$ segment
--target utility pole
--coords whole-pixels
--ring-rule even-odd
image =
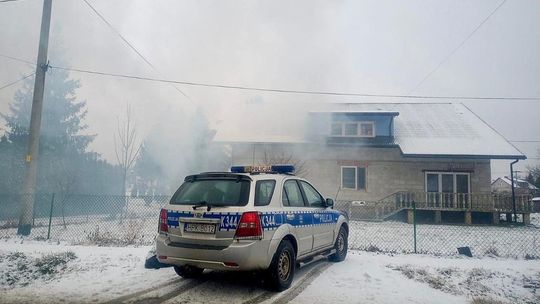
[[[31,114],[27,155],[25,156],[26,166],[26,173],[21,196],[21,214],[20,214],[17,234],[22,235],[29,235],[32,227],[35,190],[37,174],[37,165],[39,150],[39,142],[44,91],[45,78],[48,67],[48,62],[47,58],[50,24],[52,4],[52,0],[44,0],[37,63],[32,105]]]
[[[512,197],[513,215],[513,222],[517,222],[516,204],[515,197],[515,191],[514,178],[514,174],[513,165],[519,161],[517,158],[515,161],[511,162],[510,166],[511,176]]]

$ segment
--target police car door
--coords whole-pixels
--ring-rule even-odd
[[[313,218],[313,235],[314,239],[313,248],[314,250],[332,245],[334,236],[334,217],[331,210],[327,210],[323,198],[314,187],[305,181],[299,181],[302,190],[305,197],[305,199],[309,206],[309,210],[312,214]]]
[[[308,253],[312,250],[313,241],[312,226],[312,218],[309,213],[306,213],[307,209],[299,184],[296,179],[289,179],[284,182],[282,192],[282,201],[285,213],[285,222],[292,226],[292,234],[296,237],[298,244],[298,256]]]

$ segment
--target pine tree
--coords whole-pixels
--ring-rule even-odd
[[[92,192],[96,182],[100,182],[94,175],[91,179],[86,172],[103,173],[104,170],[112,171],[112,166],[107,167],[100,163],[99,157],[87,151],[89,145],[96,136],[84,134],[88,127],[84,121],[87,114],[86,102],[78,99],[75,92],[80,86],[80,81],[69,78],[68,72],[61,70],[54,70],[47,75],[45,87],[39,150],[38,173],[36,188],[36,192],[56,193],[81,192]],[[26,152],[29,131],[30,117],[33,93],[33,80],[27,80],[22,88],[15,93],[14,99],[9,108],[9,115],[0,114],[5,119],[8,129],[5,136],[0,142],[0,156],[1,160],[7,159],[9,163],[8,174],[3,174],[0,178],[0,192],[19,192],[25,172],[24,156]],[[96,172],[97,166],[102,168]]]

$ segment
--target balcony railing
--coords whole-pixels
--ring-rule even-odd
[[[453,210],[460,211],[464,210],[471,211],[498,212],[513,212],[513,207],[512,196],[507,194],[477,193],[453,193],[431,192],[397,192],[393,197],[396,208],[412,208],[412,202],[416,202],[416,208],[421,209],[446,210]],[[533,212],[532,196],[528,195],[516,195],[516,212]]]

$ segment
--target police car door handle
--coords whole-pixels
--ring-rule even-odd
[[[286,217],[288,220],[293,220],[295,217],[295,215],[293,214],[287,214]]]

